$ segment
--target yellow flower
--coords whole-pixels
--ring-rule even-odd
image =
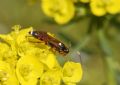
[[[14,70],[10,68],[9,64],[4,62],[0,60],[0,85],[19,85],[19,83],[15,75],[15,74]]]
[[[0,60],[1,60],[10,64],[10,66],[14,68],[16,64],[17,60],[16,52],[15,51],[11,51],[13,50],[9,47],[10,46],[6,44],[1,42],[0,45]]]
[[[5,54],[9,51],[9,46],[6,44],[1,42],[0,45],[0,60],[6,60],[4,58]]]
[[[66,85],[75,85],[76,83],[76,82],[80,81],[82,74],[82,72],[81,67],[79,63],[69,62],[68,62],[64,65],[63,70],[56,58],[55,54],[52,52],[51,47],[47,45],[43,42],[38,43],[37,41],[41,41],[37,39],[36,39],[29,34],[30,33],[28,32],[33,30],[32,27],[20,30],[21,26],[17,25],[12,28],[15,30],[10,33],[5,35],[0,35],[0,38],[5,42],[0,42],[0,56],[0,85],[19,85],[19,83],[22,85],[60,85],[61,81],[62,78]],[[51,36],[54,36],[49,33],[47,33]],[[16,77],[17,75],[17,79]]]
[[[106,2],[106,6],[107,4],[106,8],[107,12],[111,14],[115,14],[120,12],[120,5],[119,7],[120,3],[120,0],[109,0],[107,1]]]
[[[16,73],[19,80],[22,85],[36,85],[38,81],[38,78],[40,78],[43,72],[44,68],[43,69],[43,64],[39,62],[37,58],[31,55],[27,55],[22,57],[21,57],[17,64]]]
[[[8,44],[10,45],[12,50],[16,49],[15,48],[15,44],[14,40],[10,34],[5,34],[7,35],[1,34],[0,33],[0,38]],[[15,34],[14,36],[16,36]]]
[[[22,43],[26,41],[27,41],[27,37],[29,34],[29,32],[33,30],[32,27],[27,28],[22,30],[19,29],[22,28],[18,25],[13,26],[12,29],[15,30],[10,33],[6,35],[2,34],[4,35],[0,35],[0,38],[4,40],[4,41],[10,45],[15,48],[18,48],[15,46],[17,46]]]
[[[20,57],[16,55],[19,55],[19,46],[23,44],[24,42],[28,42],[28,39],[27,41],[26,36],[29,34],[27,33],[33,29],[31,27],[26,29],[21,30],[21,31],[18,29],[22,28],[18,25],[16,25],[12,28],[15,30],[10,33],[5,35],[3,34],[0,35],[0,37],[1,39],[6,42],[3,46],[2,42],[0,46],[2,48],[4,46],[6,47],[3,49],[3,52],[6,48],[6,50],[3,54],[3,55],[3,56],[0,57],[1,59],[7,62],[13,67],[15,67],[17,60],[17,59]],[[2,51],[1,52],[0,51],[1,54],[3,53],[1,53]],[[5,45],[6,43],[6,46]]]
[[[56,66],[57,62],[55,55],[51,53],[49,53],[46,57],[42,58],[39,58],[39,60],[43,63],[50,69],[54,68]]]
[[[90,5],[92,13],[97,16],[102,16],[106,14],[107,12],[111,14],[116,14],[120,12],[120,8],[119,3],[120,5],[120,0],[91,0]]]
[[[92,13],[97,16],[102,16],[106,14],[105,5],[102,0],[91,0],[90,5]]]
[[[19,53],[22,57],[23,54],[23,56],[27,55],[31,55],[35,57],[38,57],[36,58],[40,61],[38,62],[42,62],[47,68],[46,69],[48,68],[51,69],[56,66],[57,62],[56,56],[53,54],[54,53],[50,51],[50,47],[44,44],[45,43],[40,43],[34,44],[36,43],[30,43],[26,42],[26,43],[21,44],[19,48]]]
[[[71,62],[67,61],[69,62],[66,62],[63,68],[63,78],[62,76],[63,81],[67,84],[71,84],[69,83],[73,84],[79,82],[81,79],[83,74],[82,70],[81,65],[80,63]]]
[[[53,1],[49,0],[42,0],[42,5],[41,3],[43,11],[47,16],[54,18],[55,21],[59,24],[65,24],[69,22],[74,16],[75,10],[74,4],[72,0],[51,0]]]
[[[23,43],[25,42],[29,42],[28,41],[27,37],[29,37],[29,32],[33,30],[33,28],[31,27],[20,30],[20,27],[18,26],[14,26],[13,28],[14,30],[11,34],[11,36],[16,40],[14,40],[18,46]],[[16,35],[16,36],[15,37],[15,35]]]
[[[62,74],[62,70],[59,68],[60,69],[56,68],[58,69],[49,70],[43,74],[40,80],[40,85],[60,85]]]

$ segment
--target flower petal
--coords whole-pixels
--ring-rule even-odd
[[[81,64],[80,63],[70,62],[66,62],[63,68],[63,77],[62,78],[65,83],[75,83],[79,82],[82,78],[83,72],[81,66]]]

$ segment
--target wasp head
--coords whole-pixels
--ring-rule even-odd
[[[65,55],[69,53],[69,49],[62,43],[57,44],[59,45],[59,53],[63,55]]]

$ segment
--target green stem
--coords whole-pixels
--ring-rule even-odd
[[[90,38],[90,35],[86,35],[86,36],[82,41],[82,43],[80,39],[80,41],[76,47],[75,46],[75,50],[80,50],[86,46],[90,40],[91,36]]]
[[[89,42],[91,40],[91,36],[93,29],[94,21],[95,23],[94,17],[91,17],[89,22],[88,31],[87,29],[86,36],[82,39],[84,40],[79,40],[78,43],[79,44],[75,46],[76,51],[77,50],[80,50],[84,48]]]
[[[105,37],[103,29],[105,28],[101,29],[98,30],[98,35],[101,47],[105,55],[105,56],[102,57],[104,63],[106,75],[107,81],[107,85],[117,85],[115,77],[115,70],[113,65],[114,65],[113,57],[112,53],[112,49],[111,49],[107,40]],[[105,26],[106,28],[106,25]]]

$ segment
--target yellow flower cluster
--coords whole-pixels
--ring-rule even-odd
[[[74,17],[76,12],[74,11],[77,10],[77,9],[74,3],[81,3],[79,2],[85,3],[89,3],[90,9],[93,14],[97,16],[102,16],[108,13],[111,14],[115,14],[120,13],[120,8],[119,3],[120,5],[120,0],[41,0],[41,6],[44,13],[48,16],[52,18],[59,24],[65,24],[67,23]],[[89,4],[85,4],[86,6]]]
[[[80,81],[82,77],[82,71],[81,64],[70,61],[66,62],[63,67],[63,69],[57,60],[55,54],[51,51],[49,46],[48,46],[43,43],[35,43],[36,39],[32,37],[28,32],[33,30],[32,27],[27,28],[20,30],[20,26],[18,25],[17,25],[12,28],[15,30],[8,34],[0,34],[0,37],[2,41],[0,43],[0,85],[40,85],[63,85],[62,83],[63,81],[65,85],[76,85],[76,83]]]
[[[102,16],[108,13],[111,14],[115,14],[120,13],[120,8],[119,3],[120,5],[120,0],[80,0],[81,2],[86,3],[90,3],[90,8],[93,14],[97,16]]]
[[[111,14],[115,14],[120,13],[120,5],[119,7],[120,3],[120,0],[91,0],[90,3],[90,7],[93,14],[97,16],[102,16],[108,13]]]
[[[44,13],[48,16],[52,18],[59,24],[65,24],[69,22],[74,16],[75,12],[74,1],[72,0],[42,0],[42,1],[41,5]]]

